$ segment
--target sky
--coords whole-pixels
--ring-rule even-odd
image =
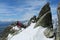
[[[57,12],[58,2],[60,2],[60,0],[0,0],[0,21],[18,21],[16,20],[21,21],[28,20],[34,15],[38,16],[39,13],[42,7],[48,2],[50,3],[51,10],[52,14],[53,18],[52,16],[53,19],[57,18],[57,14],[56,16]]]

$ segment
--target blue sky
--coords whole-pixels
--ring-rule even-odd
[[[36,17],[39,13],[42,7],[48,2],[50,2],[51,11],[52,13],[53,19],[58,17],[57,16],[56,13],[57,15],[57,10],[58,2],[60,2],[60,0],[0,0],[0,21],[14,21],[21,20],[19,21],[24,20],[28,20],[34,15],[36,15]]]

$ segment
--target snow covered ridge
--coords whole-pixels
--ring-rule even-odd
[[[34,27],[36,23],[31,23],[30,26],[25,29],[21,32],[20,32],[17,34],[13,36],[10,34],[9,35],[7,40],[53,40],[55,38],[47,38],[43,35],[45,34],[43,33],[46,28],[41,27],[41,26],[34,29]]]
[[[11,30],[13,31],[14,29],[15,32],[11,34],[11,33],[8,34],[7,39],[8,40],[9,40],[15,35],[22,31],[24,28],[21,28],[21,29],[16,26],[14,26]]]
[[[11,36],[10,37],[16,35],[18,32],[21,32],[22,30],[25,29],[20,26],[17,25],[17,23],[14,22],[14,23],[13,23],[4,29],[4,31],[2,32],[2,35],[0,36],[0,40],[7,40],[7,37]],[[10,35],[12,35],[10,36]],[[9,36],[8,36],[9,35]]]

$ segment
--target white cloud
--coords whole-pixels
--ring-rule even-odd
[[[3,15],[3,17],[6,16],[7,17],[12,16],[12,18],[6,19],[2,20],[4,21],[6,20],[6,21],[10,20],[8,21],[15,20],[28,20],[34,15],[38,15],[39,12],[42,7],[47,1],[46,0],[42,1],[43,0],[36,0],[38,1],[34,0],[36,1],[29,0],[31,1],[28,0],[26,1],[27,5],[25,5],[21,7],[20,8],[21,4],[19,7],[9,6],[5,4],[1,3],[0,6],[1,4],[0,11],[0,15]],[[19,15],[20,19],[16,18],[14,20],[13,16],[16,16],[14,17],[18,16],[19,14],[20,16]],[[41,7],[37,10],[33,10],[35,9],[37,8],[35,7]],[[27,7],[26,8],[26,6],[27,6]],[[29,7],[30,6],[32,7]],[[10,9],[12,10],[9,10]],[[24,15],[21,15],[22,14]]]
[[[5,3],[0,3],[0,16],[1,14],[0,18],[2,16],[8,16],[6,17],[11,16],[17,15],[13,13],[12,10],[9,10],[14,8],[14,7],[6,5]]]
[[[51,5],[51,9],[52,17],[53,20],[57,19],[57,7],[52,7]]]
[[[17,21],[19,19],[8,18],[10,19],[3,19],[5,20],[1,19],[0,20],[0,21],[4,22],[9,21]]]
[[[31,14],[25,13],[27,14],[23,15],[21,20],[28,20],[35,14],[33,13],[29,13]]]
[[[30,5],[35,6],[41,5],[40,6],[44,5],[47,1],[47,0],[42,1],[42,0],[37,1],[37,0],[33,1],[30,1],[26,2]]]
[[[24,16],[23,14],[21,20],[28,20],[34,15],[38,14],[40,11],[40,10],[45,3],[46,5],[47,1],[46,0],[42,1],[41,0],[37,1],[36,0],[34,1],[27,1],[28,6],[27,7],[19,8],[17,9],[22,11],[24,12],[25,10]],[[35,7],[41,7],[37,10],[33,10],[35,9],[37,8]],[[29,8],[29,6],[30,6],[30,7]],[[21,10],[21,9],[22,9],[23,10]]]

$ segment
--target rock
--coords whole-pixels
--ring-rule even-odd
[[[48,3],[44,5],[41,10],[37,18],[37,22],[34,28],[39,27],[37,26],[48,27],[53,27],[52,22],[52,17],[50,8],[49,3]]]
[[[44,31],[44,35],[48,38],[53,38],[54,36],[54,32],[52,28],[48,28]]]

